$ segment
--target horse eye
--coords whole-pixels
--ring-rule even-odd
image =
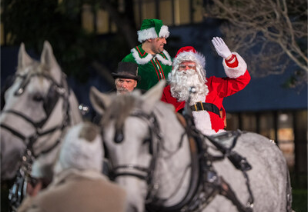
[[[37,102],[43,101],[44,99],[44,97],[39,93],[36,94],[32,96],[34,97],[32,99]]]

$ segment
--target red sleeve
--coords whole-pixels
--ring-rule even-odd
[[[236,78],[232,78],[224,77],[226,78],[211,77],[210,83],[213,88],[213,89],[217,90],[217,95],[221,98],[232,95],[237,92],[241,90],[246,87],[246,86],[249,82],[251,78],[249,73],[246,69],[246,72],[242,75]]]
[[[232,57],[230,59],[226,60],[224,61],[226,61],[226,65],[231,68],[233,68],[237,67],[239,63],[237,58],[236,55],[232,54]]]

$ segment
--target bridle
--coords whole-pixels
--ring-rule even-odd
[[[130,117],[137,117],[143,120],[147,123],[149,132],[149,137],[143,141],[143,144],[148,143],[149,145],[149,153],[152,155],[149,167],[145,167],[133,164],[129,164],[119,165],[112,168],[110,176],[111,179],[114,180],[118,177],[123,176],[132,176],[137,178],[146,182],[148,187],[148,193],[145,201],[151,201],[154,197],[157,189],[157,185],[154,182],[153,178],[153,174],[156,168],[156,165],[160,150],[160,143],[162,142],[162,138],[156,116],[152,112],[151,114],[147,114],[141,111],[135,111],[129,114]],[[123,142],[124,138],[123,127],[121,129],[117,129],[114,136],[114,142],[119,143]],[[156,146],[153,145],[156,144]]]
[[[162,199],[157,197],[156,195],[159,188],[153,177],[156,170],[156,164],[162,150],[164,150],[163,139],[161,133],[159,124],[155,115],[153,112],[151,114],[147,114],[141,111],[134,111],[128,116],[140,118],[145,121],[148,127],[149,132],[150,136],[142,142],[144,143],[149,142],[149,152],[152,156],[148,167],[138,166],[140,165],[128,164],[114,166],[111,170],[110,178],[114,181],[117,177],[124,176],[132,176],[145,181],[148,189],[146,197],[145,202],[149,207],[157,207],[161,208],[163,203],[169,199]],[[193,192],[189,190],[182,201],[174,206],[169,207],[175,209],[182,208],[191,198]],[[123,129],[119,129],[115,131],[114,140],[115,143],[121,143],[124,139]],[[195,152],[192,157],[191,172],[195,173],[194,177],[198,175],[198,167],[194,163],[197,159],[197,153]],[[183,139],[186,132],[184,132],[179,141],[179,144],[177,148],[174,152],[168,152],[172,154],[180,149],[183,143]],[[193,191],[195,189],[196,185],[195,180],[197,179],[192,177],[190,181],[191,186]],[[196,149],[195,147],[192,148]],[[171,198],[172,196],[168,197]]]
[[[31,136],[26,136],[20,133],[16,130],[9,126],[3,123],[0,124],[0,127],[9,131],[15,136],[22,140],[26,146],[28,150],[30,150],[35,158],[42,154],[45,154],[49,152],[59,144],[57,142],[46,150],[45,150],[38,155],[34,155],[33,146],[37,140],[41,137],[52,133],[58,130],[62,130],[68,126],[70,122],[69,112],[70,108],[69,101],[70,90],[65,79],[64,75],[62,75],[61,84],[58,84],[50,75],[42,73],[34,73],[30,75],[16,75],[15,78],[22,78],[23,80],[19,87],[14,93],[15,96],[19,96],[23,94],[27,85],[28,85],[32,77],[42,77],[48,79],[51,83],[50,87],[47,94],[46,98],[42,99],[43,103],[43,107],[47,117],[40,121],[35,122],[29,117],[18,111],[12,110],[3,110],[2,113],[7,113],[12,114],[22,119],[28,123],[33,127],[35,132]],[[42,129],[48,120],[59,98],[63,98],[63,109],[65,112],[64,117],[61,124],[59,125],[43,131]]]
[[[14,184],[10,190],[9,197],[12,211],[15,211],[26,194],[27,183],[28,181],[32,182],[35,180],[30,176],[32,165],[35,159],[52,151],[60,144],[60,137],[50,146],[36,155],[32,147],[42,136],[51,135],[58,130],[63,131],[70,123],[70,115],[69,117],[70,106],[69,102],[70,90],[66,81],[64,73],[62,73],[60,85],[49,75],[45,73],[34,73],[30,74],[22,75],[17,74],[14,81],[18,78],[23,79],[18,89],[14,93],[15,96],[19,96],[23,94],[32,77],[42,77],[52,82],[45,98],[39,101],[43,101],[43,106],[46,116],[42,121],[35,122],[29,117],[28,117],[21,112],[13,110],[4,110],[1,112],[11,114],[20,118],[31,125],[35,131],[31,136],[26,136],[9,126],[3,123],[0,124],[0,127],[10,132],[21,140],[27,146],[22,158],[21,164],[16,176]],[[42,130],[49,119],[56,105],[60,98],[64,99],[62,107],[64,112],[64,116],[61,123],[47,130]]]
[[[147,123],[150,134],[149,145],[149,151],[152,156],[149,167],[142,167],[138,165],[130,164],[116,166],[111,171],[111,179],[114,180],[120,176],[133,176],[145,181],[148,187],[148,189],[145,202],[147,211],[175,212],[177,211],[186,212],[199,211],[207,206],[217,194],[223,195],[231,201],[237,208],[241,212],[252,212],[252,207],[243,205],[238,199],[230,186],[223,178],[218,176],[212,165],[212,161],[224,159],[225,155],[222,157],[214,159],[208,152],[208,147],[202,139],[202,138],[207,137],[212,143],[213,139],[211,137],[202,135],[200,132],[193,127],[191,132],[187,132],[188,128],[185,129],[189,139],[191,154],[191,177],[188,191],[181,201],[174,205],[166,207],[162,204],[169,199],[161,199],[156,196],[158,190],[158,186],[155,182],[152,175],[154,175],[158,158],[163,147],[163,142],[158,122],[153,112],[149,115],[141,111],[130,113],[130,116],[137,117],[142,119]],[[117,129],[114,136],[114,143],[121,143],[124,139],[123,129]],[[248,203],[253,203],[253,196],[250,190],[249,180],[245,170],[242,171],[246,178],[246,183],[250,197]],[[233,148],[237,139],[240,134],[236,134],[234,139]],[[178,143],[180,144],[178,148],[181,148],[182,140]],[[246,158],[240,158],[242,163]],[[228,152],[229,155],[235,152]],[[180,139],[184,139],[182,135]],[[153,146],[156,142],[157,146]]]

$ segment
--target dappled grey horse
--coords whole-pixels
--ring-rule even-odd
[[[65,75],[61,70],[53,54],[51,45],[45,41],[40,62],[34,60],[26,53],[24,44],[21,44],[18,55],[18,65],[12,85],[5,91],[5,104],[0,116],[1,136],[1,180],[12,180],[18,173],[20,180],[29,175],[32,169],[32,176],[39,178],[51,173],[43,173],[51,170],[46,169],[55,159],[61,138],[66,128],[71,125],[81,122],[82,118],[78,108],[78,102],[73,92],[68,86]],[[24,192],[27,184],[20,182],[19,187],[15,187],[15,192]]]
[[[246,132],[228,132],[207,138],[195,130],[190,133],[190,129],[179,121],[173,107],[160,101],[164,82],[160,82],[143,96],[136,92],[130,95],[115,96],[103,94],[93,87],[90,93],[90,98],[93,106],[98,113],[102,114],[103,118],[100,124],[102,129],[104,142],[106,146],[112,166],[112,178],[126,189],[128,193],[128,212],[159,211],[207,211],[212,212],[254,211],[258,212],[263,211],[274,212],[291,211],[291,190],[288,171],[284,157],[278,147],[268,139],[258,134]]]

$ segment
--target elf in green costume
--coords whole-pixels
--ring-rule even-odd
[[[138,32],[138,40],[141,44],[132,49],[130,54],[125,57],[122,61],[125,62],[132,62],[138,64],[138,75],[141,76],[141,80],[138,83],[137,88],[145,90],[148,90],[156,84],[159,80],[168,78],[168,75],[172,68],[172,61],[170,56],[166,50],[164,50],[164,46],[167,42],[166,43],[166,39],[170,34],[167,26],[163,24],[161,20],[155,19],[145,19],[142,23],[141,28]]]

